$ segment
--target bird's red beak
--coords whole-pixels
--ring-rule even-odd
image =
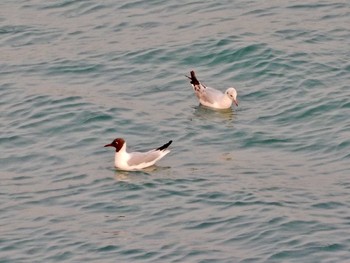
[[[235,105],[238,107],[238,100],[236,100],[238,99],[234,100]]]
[[[111,144],[107,144],[103,147],[112,147],[112,145]]]

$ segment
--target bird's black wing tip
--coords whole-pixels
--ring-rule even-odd
[[[185,76],[190,79],[190,83],[194,85],[199,85],[199,82],[195,75],[195,73],[192,69],[192,71],[190,71],[190,75],[192,75],[190,77],[186,75]]]
[[[166,149],[171,145],[172,141],[171,139],[169,142],[156,149],[157,150],[161,151]]]

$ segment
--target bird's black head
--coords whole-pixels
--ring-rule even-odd
[[[116,139],[111,142],[113,143],[107,144],[103,147],[112,147],[116,148],[116,152],[119,152],[121,148],[122,148],[125,143],[124,139],[120,138],[116,138]]]

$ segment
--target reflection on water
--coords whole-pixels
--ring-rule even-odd
[[[126,182],[130,182],[130,180],[129,173],[127,172],[123,172],[115,171],[115,174],[114,179],[117,181]]]
[[[216,120],[219,118],[223,119],[221,120],[231,121],[235,118],[235,114],[233,109],[231,108],[219,110],[217,109],[212,109],[203,105],[199,104],[199,105],[194,107],[194,116],[195,118],[199,118],[207,120]]]
[[[172,167],[168,166],[161,166],[161,164],[157,164],[159,165],[154,165],[146,168],[139,171],[125,171],[116,169],[115,172],[114,178],[116,181],[125,182],[130,182],[136,179],[137,178],[143,178],[146,176],[151,176],[155,174],[162,174],[162,176],[166,177],[169,173]]]

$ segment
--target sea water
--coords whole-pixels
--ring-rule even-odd
[[[55,1],[33,0],[5,0],[0,3],[0,181],[0,262],[350,262],[350,3],[346,1],[315,0],[305,1],[171,1],[149,0],[115,1],[63,0]],[[150,150],[172,140],[171,152],[155,166],[140,172],[124,172],[114,170],[114,151],[103,146],[118,137],[126,139],[129,151]],[[223,91],[232,86],[238,90],[239,106],[225,111],[214,111],[200,106],[186,77],[194,69],[200,82]]]

